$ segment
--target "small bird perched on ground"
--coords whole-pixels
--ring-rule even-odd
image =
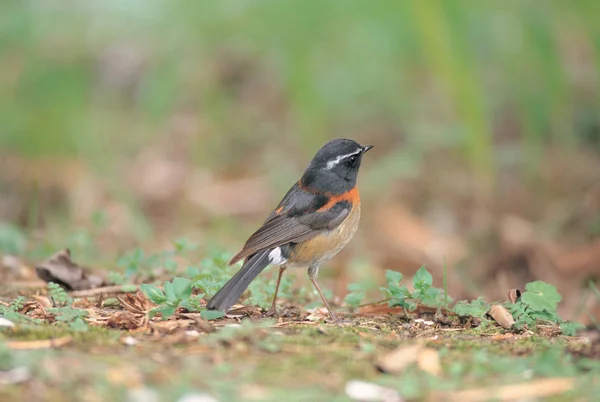
[[[282,275],[286,268],[299,267],[307,268],[309,277],[318,292],[332,319],[336,319],[316,280],[319,266],[332,258],[347,245],[354,235],[358,227],[360,216],[360,198],[356,183],[362,156],[374,146],[362,146],[353,140],[345,139],[336,139],[325,144],[316,154],[304,172],[300,180],[290,189],[276,208],[257,231],[251,235],[240,252],[233,257],[230,264],[244,259],[243,266],[213,297],[207,304],[207,308],[213,310],[227,311],[236,303],[251,282],[270,264],[280,266],[271,312],[275,312],[277,295]]]

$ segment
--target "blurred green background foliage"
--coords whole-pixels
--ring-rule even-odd
[[[305,160],[328,138],[347,135],[368,139],[373,131],[394,141],[393,151],[418,164],[418,155],[430,148],[448,147],[470,162],[479,171],[492,176],[507,158],[527,166],[550,141],[566,148],[598,144],[598,48],[600,44],[599,3],[585,0],[575,2],[409,1],[282,1],[158,2],[120,1],[85,2],[69,1],[3,1],[1,13],[2,88],[0,98],[1,148],[25,155],[79,155],[103,168],[110,159],[124,156],[156,135],[170,115],[182,108],[202,118],[206,125],[194,152],[200,164],[229,166],[239,153],[260,151],[275,141],[296,146]],[[505,136],[516,137],[508,147],[495,144]]]

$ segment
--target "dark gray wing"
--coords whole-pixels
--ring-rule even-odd
[[[231,264],[248,257],[260,251],[277,247],[285,244],[306,241],[316,236],[326,230],[331,230],[338,226],[349,214],[352,206],[348,201],[341,201],[324,211],[318,210],[328,203],[328,197],[307,193],[295,185],[286,195],[276,210],[272,213],[264,224],[250,237],[241,251],[232,259]]]

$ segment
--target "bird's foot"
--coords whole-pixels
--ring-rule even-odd
[[[265,317],[274,318],[279,318],[280,316],[275,306],[273,306],[265,313]]]

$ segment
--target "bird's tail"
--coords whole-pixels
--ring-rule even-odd
[[[236,274],[217,292],[207,304],[207,308],[211,310],[227,311],[238,301],[242,294],[253,280],[270,264],[269,253],[270,250],[265,250],[250,257]]]

